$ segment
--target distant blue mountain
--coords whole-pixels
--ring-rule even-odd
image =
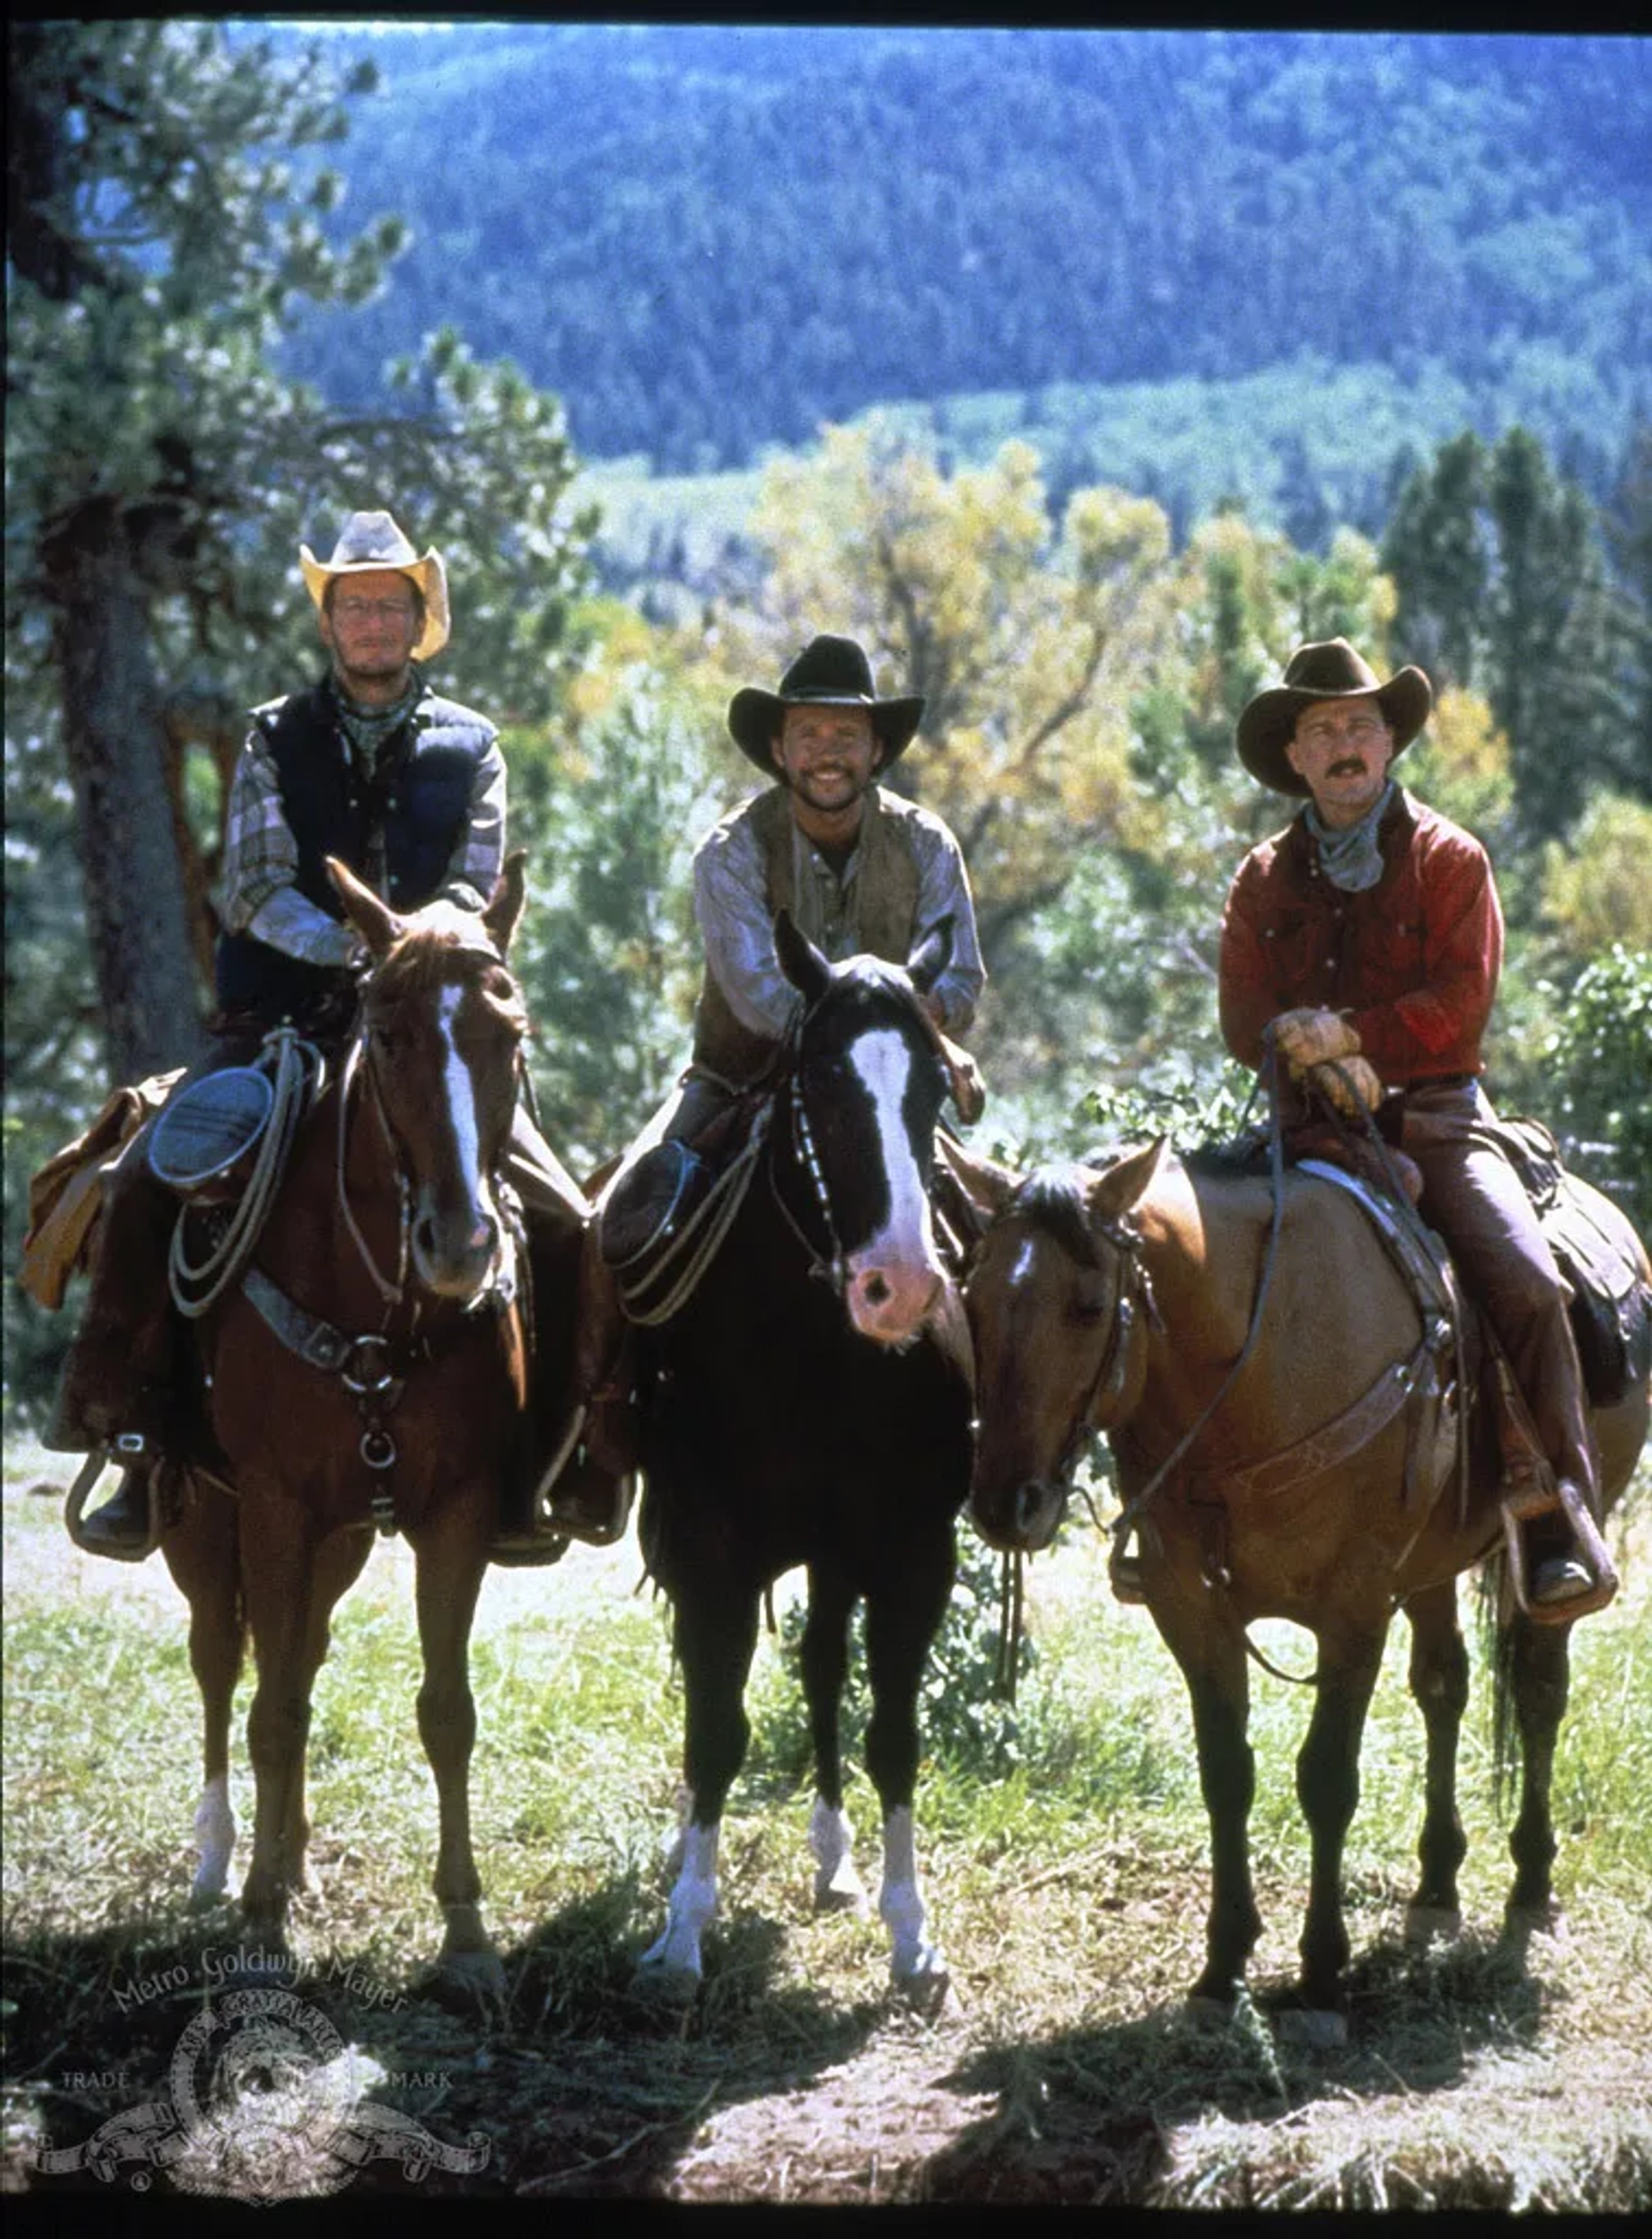
[[[644,455],[662,472],[733,468],[879,402],[1128,384],[1231,381],[1295,362],[1377,367],[1399,383],[1440,377],[1481,398],[1506,394],[1575,440],[1579,469],[1601,472],[1648,402],[1652,325],[1652,43],[1633,38],[1270,32],[470,23],[325,34],[341,54],[372,53],[384,77],[336,158],[351,183],[345,221],[399,209],[416,234],[384,297],[359,314],[315,314],[294,344],[294,365],[342,403],[369,401],[383,360],[450,322],[482,357],[508,356],[566,401],[576,444],[589,457]]]

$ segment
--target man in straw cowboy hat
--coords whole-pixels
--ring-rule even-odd
[[[945,916],[952,918],[952,958],[924,1004],[944,1039],[967,1031],[985,980],[968,876],[957,840],[939,816],[886,788],[879,781],[915,738],[925,704],[920,697],[879,697],[865,649],[846,636],[819,634],[796,656],[773,691],[747,686],[732,697],[726,723],[736,745],[768,782],[764,790],[722,817],[701,840],[693,860],[694,906],[706,956],[690,1063],[671,1097],[634,1143],[600,1201],[604,1252],[617,1267],[647,1246],[680,1196],[694,1153],[742,1091],[764,1078],[783,1042],[802,1000],[784,976],[776,953],[773,920],[781,907],[832,960],[864,952],[903,963],[921,936]],[[945,1043],[966,1103],[981,1093],[971,1061],[948,1040]]]
[[[213,1048],[190,1077],[247,1061],[282,1020],[322,1040],[348,1029],[364,945],[346,921],[325,864],[338,856],[396,909],[412,911],[440,898],[479,912],[489,900],[503,863],[507,774],[495,727],[481,714],[433,691],[420,668],[447,644],[450,626],[446,569],[437,550],[418,552],[387,511],[353,513],[326,561],[302,545],[299,561],[330,662],[317,682],[257,708],[231,787],[225,835]],[[177,1201],[139,1156],[124,1155],[106,1189],[86,1308],[67,1360],[47,1445],[70,1452],[109,1451],[128,1464],[112,1499],[81,1522],[81,1545],[129,1560],[151,1545],[151,1475],[173,1435],[179,1335],[169,1305],[166,1253]],[[615,1299],[588,1233],[592,1208],[524,1111],[518,1109],[507,1174],[522,1201],[542,1301],[579,1286],[577,1387],[587,1400],[614,1378],[622,1331]],[[554,1537],[509,1518],[497,1551],[519,1558],[560,1554],[568,1532],[602,1543],[623,1531],[631,1492],[621,1408],[594,1406],[585,1438],[563,1471],[564,1513]],[[567,1363],[548,1359],[539,1365],[547,1391],[566,1391]],[[554,1445],[560,1425],[542,1424],[541,1437]]]
[[[1447,1241],[1463,1283],[1489,1319],[1529,1409],[1541,1454],[1516,1418],[1504,1422],[1505,1493],[1516,1515],[1526,1515],[1533,1614],[1564,1622],[1608,1600],[1616,1583],[1568,1511],[1580,1506],[1599,1519],[1599,1476],[1565,1286],[1515,1167],[1478,1130],[1494,1116],[1481,1085],[1481,1041],[1496,992],[1503,924],[1492,867],[1481,842],[1399,787],[1390,767],[1425,726],[1433,698],[1427,676],[1410,666],[1384,681],[1343,638],[1299,646],[1277,683],[1255,695],[1236,727],[1238,757],[1259,782],[1305,804],[1289,827],[1245,855],[1228,894],[1220,933],[1219,1004],[1223,1034],[1236,1058],[1259,1069],[1267,1032],[1292,1081],[1314,1084],[1344,1113],[1397,1106],[1402,1147],[1423,1173],[1422,1213]]]

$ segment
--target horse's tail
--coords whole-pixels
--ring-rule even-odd
[[[1492,1689],[1492,1768],[1494,1807],[1499,1817],[1503,1817],[1521,1768],[1520,1731],[1515,1700],[1515,1624],[1518,1614],[1509,1578],[1506,1549],[1500,1544],[1485,1558],[1477,1574],[1477,1621],[1483,1661],[1490,1674]]]

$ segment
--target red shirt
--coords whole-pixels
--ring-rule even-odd
[[[1218,1014],[1231,1053],[1255,1070],[1263,1061],[1263,1027],[1280,1012],[1307,1006],[1350,1013],[1364,1055],[1389,1088],[1483,1070],[1479,1043],[1492,1006],[1503,955],[1503,916],[1489,860],[1474,836],[1397,788],[1378,830],[1383,875],[1365,892],[1344,893],[1322,874],[1304,815],[1247,854],[1233,880],[1222,919]]]

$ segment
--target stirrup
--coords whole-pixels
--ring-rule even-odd
[[[90,1453],[70,1486],[64,1508],[64,1525],[76,1548],[103,1558],[126,1563],[143,1562],[157,1547],[163,1535],[162,1505],[159,1479],[163,1465],[158,1456],[153,1457],[146,1476],[147,1525],[143,1544],[128,1548],[90,1542],[85,1538],[82,1518],[87,1501],[107,1467],[125,1454],[130,1458],[126,1465],[143,1456],[148,1444],[140,1435],[126,1434],[111,1445],[102,1445]]]
[[[1616,1596],[1621,1580],[1585,1497],[1569,1480],[1561,1479],[1553,1496],[1538,1501],[1529,1493],[1501,1502],[1509,1582],[1516,1608],[1532,1622],[1552,1624],[1570,1623],[1608,1605]],[[1592,1583],[1586,1591],[1550,1603],[1533,1599],[1523,1528],[1526,1523],[1556,1508],[1563,1511],[1573,1535],[1575,1556],[1589,1572]]]
[[[1140,1605],[1145,1603],[1139,1551],[1130,1549],[1128,1537],[1117,1538],[1109,1556],[1108,1565],[1109,1580],[1116,1600],[1129,1605]]]

